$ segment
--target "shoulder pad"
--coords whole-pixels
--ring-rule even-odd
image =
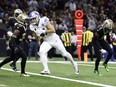
[[[39,24],[39,26],[43,27],[47,25],[46,24],[49,22],[49,18],[45,16],[41,18]]]

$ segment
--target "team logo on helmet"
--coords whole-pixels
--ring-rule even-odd
[[[105,20],[103,24],[103,28],[105,28],[112,29],[113,27],[113,21],[110,19],[106,19],[108,20]]]
[[[37,24],[38,23],[40,18],[40,14],[36,11],[32,11],[29,15],[30,21],[31,19],[31,24]]]

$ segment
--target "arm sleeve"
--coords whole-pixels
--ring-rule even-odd
[[[110,35],[108,33],[106,38],[109,44],[111,44],[111,42]]]
[[[14,47],[15,47],[19,46],[17,45],[15,39],[17,39],[13,37],[12,36],[11,41]]]
[[[18,46],[16,42],[17,37],[20,31],[19,30],[15,30],[13,33],[12,38],[11,36],[11,41],[14,46]]]
[[[102,49],[101,45],[99,43],[98,38],[94,37],[93,40],[93,44],[95,45],[100,49]]]

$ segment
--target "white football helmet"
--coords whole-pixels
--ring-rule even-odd
[[[25,24],[25,20],[30,18],[27,16],[29,15],[23,14],[19,14],[17,18],[16,16],[16,19],[19,23],[24,24]]]
[[[39,12],[35,11],[33,11],[29,14],[29,18],[30,18],[32,24],[37,24],[39,22],[40,16]]]
[[[106,19],[103,24],[103,28],[111,29],[112,31],[113,27],[113,21],[110,19]]]
[[[14,12],[14,17],[17,17],[18,15],[23,13],[24,12],[20,9],[15,9]]]

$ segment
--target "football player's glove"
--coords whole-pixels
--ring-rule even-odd
[[[103,52],[103,54],[106,53],[106,50],[102,49],[100,50],[102,54]]]
[[[36,29],[35,33],[39,36],[43,36],[41,37],[45,36],[46,32],[46,29],[42,28],[37,28],[39,29]]]
[[[13,34],[10,30],[9,32],[8,30],[7,35],[11,37]]]
[[[112,50],[113,46],[112,44],[111,44],[109,44]]]

